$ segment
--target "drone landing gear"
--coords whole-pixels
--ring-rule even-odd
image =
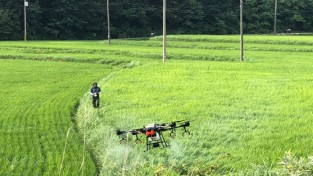
[[[181,128],[181,126],[184,130],[182,134],[182,136],[189,135],[191,134],[190,131],[186,130],[188,129],[186,128],[190,126],[190,122],[188,121],[187,121],[182,124],[178,126],[177,127],[176,122],[172,122],[169,126],[171,127],[170,137],[174,138],[175,136],[176,138],[176,128]]]
[[[161,144],[162,148],[165,148],[169,146],[169,145],[165,140],[163,135],[161,131],[160,132],[156,132],[156,136],[152,137],[153,136],[147,136],[146,139],[146,151],[147,151],[153,148],[160,147]]]
[[[184,130],[184,133],[183,131],[182,136],[189,135],[191,134],[190,131],[187,130],[187,126],[183,126]],[[189,126],[189,125],[188,124],[188,126]]]
[[[117,134],[120,138],[119,143],[121,144],[127,141],[128,141],[127,132],[123,131],[117,130],[116,134],[117,132]],[[136,143],[140,143],[141,141],[139,137],[138,138],[138,134],[140,134],[140,132],[136,131],[131,131],[129,132],[137,138],[133,141]]]

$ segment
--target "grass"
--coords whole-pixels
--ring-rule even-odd
[[[237,45],[229,43],[225,46],[230,46],[227,50],[219,49],[213,50],[197,49],[189,51],[180,46],[188,44],[178,36],[171,44],[179,47],[168,48],[168,54],[176,53],[166,64],[158,64],[138,67],[114,75],[114,79],[103,79],[103,86],[107,93],[103,97],[105,105],[97,114],[91,113],[86,126],[90,138],[89,142],[99,157],[102,175],[126,174],[149,175],[159,174],[168,175],[194,175],[199,174],[220,175],[232,173],[247,173],[253,164],[262,165],[265,161],[267,168],[275,166],[286,151],[290,150],[301,156],[307,156],[312,154],[310,149],[312,144],[308,137],[313,133],[310,129],[312,118],[310,98],[313,93],[310,89],[312,85],[312,66],[307,63],[312,63],[311,53],[312,47],[307,45],[297,46],[301,40],[297,40],[293,43],[291,39],[281,36],[276,44],[266,41],[246,42],[246,63],[230,62],[210,62],[196,61],[201,54],[214,57],[235,55]],[[194,135],[186,138],[168,139],[172,146],[167,150],[144,152],[144,144],[138,145],[131,143],[126,146],[118,144],[118,138],[114,138],[114,130],[120,128],[124,129],[139,128],[144,124],[167,122],[182,119],[196,119],[192,124],[191,129]],[[120,41],[122,46],[135,45],[137,41]],[[190,58],[186,57],[178,62],[180,52],[186,55],[190,53]],[[194,47],[206,45],[204,42],[197,43],[195,38]],[[224,40],[217,44],[218,38],[212,37],[219,47],[223,45]],[[260,37],[255,38],[253,40],[264,40]],[[228,42],[229,37],[222,36]],[[145,43],[139,41],[139,47]],[[306,52],[299,48],[307,48]],[[82,109],[89,109],[82,105]],[[207,45],[215,45],[209,42]],[[292,48],[287,47],[292,44]]]
[[[113,69],[103,65],[45,62],[41,62],[14,60],[0,60],[1,105],[0,106],[0,132],[1,136],[0,143],[0,160],[1,166],[0,171],[0,175],[58,175],[59,171],[63,175],[81,175],[83,172],[87,175],[92,175],[97,171],[90,154],[86,154],[85,159],[84,171],[80,168],[83,158],[83,147],[81,143],[81,139],[77,133],[73,128],[70,132],[65,153],[64,161],[61,170],[62,157],[65,144],[67,131],[73,124],[71,119],[74,117],[75,107],[79,101],[81,96],[91,84],[92,80],[97,80],[104,76]]]
[[[97,126],[90,125],[90,144],[96,144],[97,153],[113,153],[109,157],[105,155],[100,158],[103,163],[103,176],[121,172],[123,167],[123,155],[126,149],[116,152],[115,148],[125,147],[120,146],[117,139],[108,140],[108,144],[103,144],[103,140],[111,137],[115,129],[120,128],[125,129],[138,128],[145,124],[167,122],[183,119],[195,119],[191,128],[193,135],[188,138],[178,138],[174,140],[170,139],[172,147],[164,151],[153,151],[149,153],[143,153],[144,145],[128,144],[128,162],[129,175],[133,172],[142,172],[151,176],[161,164],[169,173],[192,175],[192,169],[205,172],[212,168],[218,170],[213,172],[221,173],[248,168],[253,163],[260,164],[265,160],[275,163],[287,150],[291,150],[301,155],[310,155],[312,142],[308,137],[313,133],[310,129],[312,118],[311,104],[309,98],[313,93],[310,89],[311,83],[310,68],[302,72],[296,72],[299,68],[289,70],[299,76],[290,77],[282,70],[256,64],[229,63],[185,62],[172,62],[165,65],[158,65],[133,69],[125,74],[121,73],[112,80],[106,82],[104,100],[105,104],[99,113],[94,115],[90,120],[97,119]],[[131,171],[137,167],[141,168],[139,170]]]
[[[31,96],[25,100],[18,109],[23,108],[31,109],[26,119],[30,119],[37,113],[50,112],[51,118],[60,113],[56,110],[62,111],[67,120],[75,110],[75,105],[82,96],[75,121],[80,134],[71,144],[77,147],[67,159],[72,160],[82,149],[83,131],[89,149],[94,156],[100,175],[248,175],[265,172],[272,173],[272,169],[277,167],[286,151],[292,151],[295,155],[305,157],[312,155],[311,148],[313,143],[310,139],[313,114],[310,98],[313,94],[312,88],[312,36],[257,36],[253,35],[245,37],[245,63],[239,63],[239,36],[183,36],[168,36],[168,63],[162,63],[162,46],[161,37],[156,37],[149,40],[113,40],[111,46],[102,41],[70,41],[0,42],[1,49],[0,56],[3,63],[11,62],[18,68],[26,63],[47,64],[54,68],[50,75],[50,81],[60,77],[59,72],[63,70],[62,64],[71,64],[65,68],[72,70],[63,82],[71,81],[71,87],[80,87],[74,90],[76,99],[66,106],[52,105],[57,102],[66,100],[66,95],[56,96],[50,103],[39,110],[27,107],[36,97]],[[131,141],[126,144],[119,144],[115,131],[118,127],[125,130],[141,127],[146,124],[168,122],[182,119],[193,119],[190,129],[192,134],[186,138],[179,135],[174,139],[165,136],[171,145],[168,149],[157,149],[146,152],[144,143],[136,144]],[[95,111],[91,106],[90,98],[87,93],[83,96],[90,86],[90,76],[81,76],[91,74],[80,67],[86,67],[86,70],[96,68],[106,70],[96,75],[103,92],[101,99],[101,108]],[[47,86],[45,90],[55,92],[68,86],[56,86],[42,80],[42,73],[32,77]],[[6,111],[0,120],[13,115],[16,119],[25,119],[16,114],[14,109],[5,106]],[[50,174],[58,167],[45,160],[38,168],[48,170]],[[64,127],[58,127],[63,140],[71,123],[65,120]],[[59,158],[64,146],[64,139],[61,144],[54,147]],[[25,80],[29,81],[26,76],[12,80],[12,85]],[[26,73],[41,73],[48,67],[42,67]],[[57,134],[53,133],[48,140],[51,146]],[[11,82],[8,76],[4,76],[2,82]],[[29,157],[41,158],[34,151]],[[78,171],[80,162],[71,164]],[[37,81],[25,82],[25,87],[33,84]],[[21,124],[21,131],[25,132],[27,125]],[[24,120],[29,124],[41,125],[29,120]],[[58,62],[36,62],[32,60],[56,61]],[[24,75],[14,68],[12,73]],[[70,78],[73,73],[78,74],[76,79]],[[13,140],[21,139],[20,132]],[[11,152],[18,156],[18,148]],[[5,70],[1,74],[9,74],[10,70]],[[38,139],[35,135],[25,139]],[[90,172],[94,172],[89,159]],[[5,83],[3,87],[7,87],[10,83]],[[44,122],[51,122],[48,117]],[[21,59],[30,61],[10,60]],[[3,152],[7,152],[7,147]]]

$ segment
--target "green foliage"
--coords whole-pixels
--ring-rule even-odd
[[[313,159],[311,155],[307,158],[305,158],[297,156],[289,151],[284,153],[284,155],[279,163],[274,165],[269,165],[265,163],[261,165],[253,165],[253,169],[241,175],[266,175],[281,176],[281,175],[288,176],[286,175],[308,176],[313,174]]]
[[[1,25],[0,34],[0,38],[3,40],[14,39],[18,39],[22,36],[20,35],[19,34],[20,28],[18,19],[18,15],[16,15],[14,11],[6,9],[2,10],[0,8],[0,27]]]
[[[107,14],[106,1],[100,0],[92,0],[94,1],[82,0],[78,1],[72,0],[30,0],[27,9],[27,28],[28,39],[34,40],[43,39],[102,39],[107,37]],[[227,0],[222,1],[216,0],[172,0],[167,2],[167,34],[235,34],[239,33],[239,1]],[[152,32],[156,35],[162,35],[162,1],[136,0],[138,1],[124,0],[117,1],[109,1],[110,7],[111,37],[116,38],[145,37],[149,37]],[[312,32],[312,27],[313,21],[312,17],[313,0],[278,0],[277,27],[277,31],[281,33],[285,33],[287,28],[297,32]],[[272,33],[274,26],[274,0],[246,0],[244,3],[244,33],[252,34],[267,33]],[[5,0],[0,0],[0,35],[0,40],[19,40],[23,39],[23,24],[24,20],[23,7],[23,1]]]
[[[283,157],[281,162],[278,164],[280,164],[282,168],[279,170],[278,171],[278,175],[297,175],[301,176],[312,175],[313,173],[313,157],[308,157],[308,159],[296,156],[290,152],[286,152],[285,156]]]

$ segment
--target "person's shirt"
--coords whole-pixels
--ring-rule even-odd
[[[92,87],[90,90],[90,94],[93,95],[94,95],[98,96],[101,92],[101,91],[100,87]]]

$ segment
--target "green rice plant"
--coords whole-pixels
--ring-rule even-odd
[[[0,131],[1,135],[0,148],[1,160],[0,175],[58,175],[59,171],[63,175],[79,175],[83,173],[81,167],[83,156],[83,148],[80,137],[76,131],[72,130],[67,141],[67,147],[65,151],[66,132],[73,124],[71,120],[71,113],[75,105],[79,100],[81,95],[91,84],[90,76],[96,80],[101,78],[110,72],[111,68],[103,65],[48,62],[42,62],[15,60],[0,60],[1,103],[0,107],[1,111],[0,118]],[[95,172],[95,166],[89,152],[85,153],[84,175],[93,175]],[[62,156],[65,150],[64,159]],[[97,69],[97,73],[92,71]]]
[[[297,45],[309,45],[313,43],[311,39],[313,37],[311,36],[305,36],[289,35],[285,36],[273,35],[244,35],[244,39],[245,43],[249,43],[268,44],[276,44]],[[224,43],[239,43],[240,39],[239,35],[168,35],[167,37],[168,41],[178,41],[199,42],[205,42]],[[151,40],[162,40],[162,36],[151,38]]]
[[[205,51],[204,49],[186,50],[179,48],[169,48],[168,52],[178,54],[190,54],[190,58],[178,61],[173,55],[166,64],[154,64],[121,71],[102,81],[107,95],[102,95],[105,105],[97,113],[93,113],[90,124],[86,126],[91,145],[99,159],[101,170],[101,175],[152,175],[156,174],[177,175],[249,175],[252,163],[259,165],[268,158],[269,163],[279,163],[278,159],[289,149],[293,150],[302,155],[309,155],[312,143],[308,138],[312,133],[310,126],[312,118],[310,108],[312,104],[309,98],[313,95],[310,89],[312,85],[311,79],[312,61],[309,52],[298,51],[294,53],[286,52],[277,45],[279,51],[261,50],[264,44],[260,43],[258,47],[245,53],[248,59],[245,63],[233,62],[207,62],[190,60]],[[168,139],[171,145],[168,149],[143,152],[145,144],[135,144],[131,141],[127,144],[120,145],[116,135],[114,139],[114,130],[120,128],[125,130],[139,127],[146,124],[167,122],[181,119],[196,119],[192,124],[190,130],[194,133],[189,137],[184,138]],[[212,57],[219,55],[232,57],[236,51],[207,50],[208,56],[211,52]],[[260,168],[253,173],[265,174],[273,174],[273,171]],[[77,119],[78,123],[83,120],[79,111]],[[90,108],[87,101],[80,104],[88,104],[84,108]]]
[[[279,164],[282,166],[280,170],[278,171],[278,175],[304,175],[302,176],[308,175],[312,175],[313,173],[313,159],[312,157],[308,157],[308,159],[305,159],[301,157],[298,157],[293,154],[289,151],[290,152],[286,152],[285,156],[283,157],[281,162]]]
[[[312,55],[312,36],[267,36],[245,35],[245,62],[239,62],[239,36],[221,36],[181,35],[168,37],[167,62],[162,64],[162,37],[156,37],[149,40],[112,40],[111,46],[105,41],[45,41],[23,42],[0,42],[1,80],[3,100],[2,99],[0,122],[1,131],[0,152],[4,156],[1,160],[5,169],[0,169],[0,175],[27,173],[55,175],[60,171],[60,161],[65,160],[61,175],[82,175],[81,162],[84,139],[91,154],[86,161],[85,175],[96,172],[102,175],[247,175],[251,174],[266,175],[277,173],[275,169],[280,157],[289,149],[301,156],[310,156],[312,142],[308,136],[311,136],[312,104],[309,97],[312,97]],[[120,128],[125,130],[141,127],[146,124],[168,122],[181,119],[194,119],[190,128],[192,135],[185,137],[180,136],[181,130],[175,139],[166,138],[170,144],[169,148],[162,150],[155,149],[144,153],[144,144],[134,144],[134,137],[129,135],[129,143],[120,144],[114,130]],[[100,80],[99,84],[103,90],[101,97],[101,107],[98,111],[92,108],[88,91],[91,80],[95,81]],[[79,135],[71,132],[66,155],[62,157],[67,130],[73,125]],[[23,86],[16,92],[27,92],[27,96],[16,93],[9,98],[3,95],[10,95],[10,90],[5,88],[11,85]],[[90,70],[99,70],[94,77],[90,79]],[[50,98],[46,101],[39,99],[45,95]],[[16,147],[16,143],[31,147]],[[15,108],[10,108],[9,104],[16,104]],[[61,121],[55,121],[55,117],[60,117]],[[72,95],[73,99],[64,98]],[[30,89],[34,85],[37,89]],[[34,103],[34,99],[41,100]],[[270,164],[263,164],[266,160]]]
[[[264,162],[263,164],[259,165],[253,165],[251,170],[244,173],[237,173],[234,175],[272,175],[276,176],[285,175],[292,175],[307,176],[312,175],[313,169],[313,163],[312,156],[305,158],[297,156],[289,151],[287,151],[277,164],[273,164],[269,165],[268,163]]]

